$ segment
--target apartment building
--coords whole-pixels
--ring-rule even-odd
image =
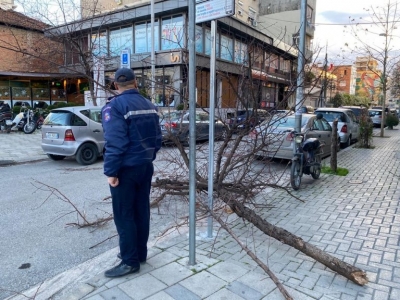
[[[378,62],[374,59],[370,57],[357,57],[356,59],[355,66],[357,74],[355,93],[358,96],[362,96],[371,99],[371,103],[376,104],[379,102],[379,98],[381,94],[382,90],[381,81],[381,75],[382,73],[378,66]]]
[[[301,26],[301,0],[270,0],[266,1],[260,1],[259,6],[259,27],[263,28],[264,32],[273,38],[276,46],[287,51],[296,51],[299,44],[299,33]],[[311,62],[313,51],[313,41],[315,29],[315,15],[317,0],[307,0],[306,17],[306,34],[305,45],[306,51],[305,56],[308,61]]]
[[[47,30],[47,35],[59,38],[64,37],[66,48],[66,66],[80,68],[82,64],[80,52],[90,53],[92,57],[102,59],[105,78],[112,78],[115,71],[120,65],[120,55],[122,51],[129,51],[130,57],[129,63],[138,78],[141,92],[149,96],[160,106],[169,107],[187,101],[188,63],[188,1],[154,0],[154,31],[152,31],[150,1],[118,0],[100,0],[96,3],[86,0],[82,0],[82,13],[83,19]],[[288,107],[288,100],[293,96],[297,56],[274,45],[274,39],[265,33],[264,28],[259,26],[260,1],[256,0],[235,1],[235,14],[231,17],[225,17],[217,20],[217,73],[215,85],[216,91],[217,107],[227,111],[241,107]],[[209,107],[211,36],[210,21],[196,24],[196,67],[197,107]],[[151,60],[152,48],[151,39],[153,33],[155,41],[154,53],[155,59],[155,93],[151,95]]]

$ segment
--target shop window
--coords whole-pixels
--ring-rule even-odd
[[[145,23],[141,23],[135,24],[135,31],[134,29],[135,35],[135,53],[144,53],[151,52],[151,40],[152,38],[151,33],[152,35],[151,26],[151,22],[143,22]],[[154,22],[154,32],[155,50],[159,50],[159,22],[158,20]]]
[[[162,18],[161,47],[162,50],[167,50],[174,49],[185,48],[184,33],[184,23],[183,16],[173,16],[175,17]]]
[[[132,50],[133,48],[133,30],[132,26],[131,26],[123,28],[113,29],[110,32],[110,36],[109,40],[110,56],[119,56],[122,50],[127,49]]]

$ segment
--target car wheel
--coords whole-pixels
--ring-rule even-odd
[[[51,154],[47,154],[47,156],[51,159],[55,161],[59,161],[64,159],[66,156],[56,155]]]
[[[96,146],[92,144],[86,143],[81,146],[78,151],[76,155],[76,159],[79,164],[84,165],[88,165],[92,164],[97,161],[98,155]]]
[[[348,140],[344,143],[341,144],[342,148],[346,148],[350,146],[351,144],[351,136],[349,136]]]

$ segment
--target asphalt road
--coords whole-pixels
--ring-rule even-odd
[[[106,240],[116,234],[115,226],[112,221],[100,227],[81,228],[67,224],[82,222],[71,204],[66,201],[70,200],[89,221],[94,221],[98,218],[107,217],[111,214],[111,202],[103,199],[110,195],[106,179],[102,171],[103,163],[101,159],[95,164],[86,167],[78,165],[72,157],[58,162],[46,160],[40,162],[23,164],[5,167],[0,167],[1,186],[0,193],[1,216],[0,221],[1,234],[0,241],[0,300],[27,289],[41,282],[90,259],[108,250],[117,246],[118,241],[116,237]],[[173,216],[155,209],[152,212],[152,226],[150,239],[153,239],[173,221]],[[106,241],[91,249],[89,248],[103,241]]]

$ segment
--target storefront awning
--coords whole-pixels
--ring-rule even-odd
[[[14,72],[0,71],[0,77],[21,77],[42,78],[49,78],[47,79],[56,78],[74,78],[85,77],[80,74],[70,73],[44,73],[18,72]]]

